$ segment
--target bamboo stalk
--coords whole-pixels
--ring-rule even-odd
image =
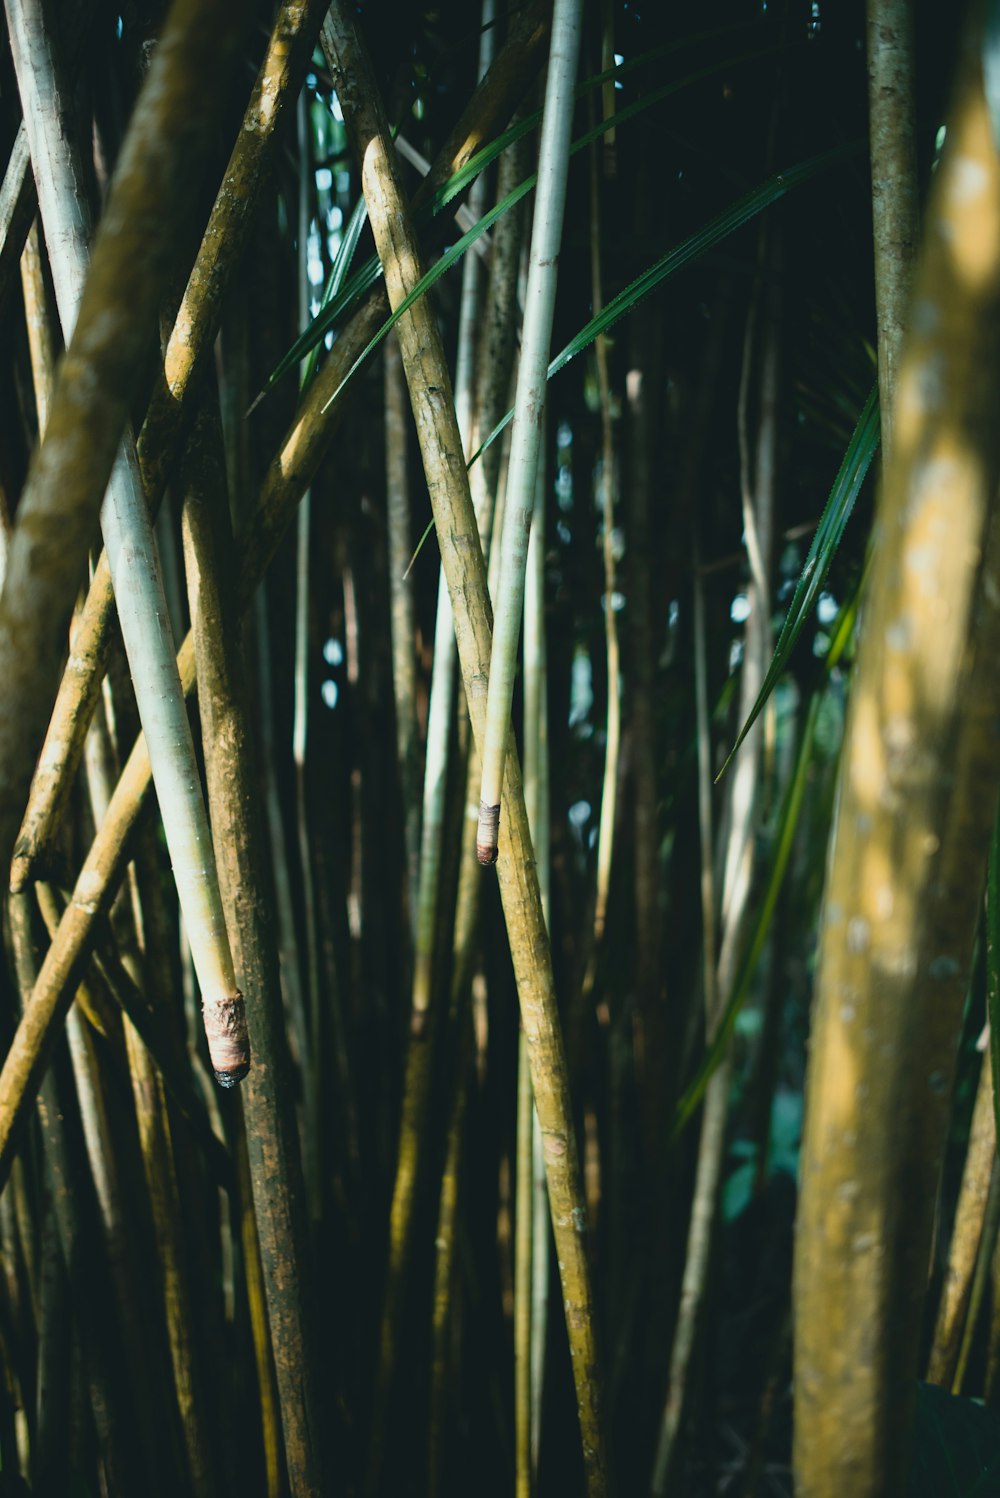
[[[8,22],[60,314],[66,334],[75,333],[55,391],[48,434],[35,467],[35,484],[56,481],[72,452],[94,465],[75,502],[83,525],[102,489],[126,415],[129,391],[125,387],[143,353],[144,333],[171,264],[168,252],[150,253],[149,244],[173,243],[159,231],[162,214],[189,185],[186,140],[196,142],[213,119],[204,104],[207,80],[239,30],[234,7],[178,4],[162,39],[126,140],[88,277],[86,199],[81,167],[62,122],[61,92],[39,5],[33,0],[8,10]],[[101,516],[120,618],[141,717],[147,731],[159,802],[202,990],[206,1031],[216,1077],[225,1086],[240,1080],[250,1065],[243,1012],[227,941],[189,727],[177,673],[154,543],[134,456],[127,436],[114,461]],[[92,358],[104,352],[102,382],[109,395],[101,427],[85,396],[87,420],[63,430],[66,370],[94,337]],[[79,545],[61,524],[59,549],[47,582],[36,572],[34,607],[48,603],[59,621],[64,606],[43,590],[57,580],[65,588],[67,567],[79,566]],[[16,587],[9,601],[17,616],[15,630],[6,636],[7,649],[25,653],[24,626],[31,617],[30,592],[19,609]],[[10,749],[14,785],[25,785],[24,746],[33,754],[39,735],[30,716],[28,734]],[[30,532],[32,506],[27,496],[18,513]],[[3,607],[15,576],[16,530]],[[50,662],[28,659],[39,668],[43,680],[52,674]],[[0,727],[0,764],[11,734]],[[135,302],[122,300],[122,277]],[[46,470],[49,452],[56,469]]]
[[[323,1016],[321,1002],[315,884],[309,826],[308,782],[306,761],[309,719],[309,654],[311,489],[307,489],[300,502],[297,517],[293,675],[292,756],[295,774],[296,830],[302,886],[302,907],[306,954],[306,984],[310,1046],[301,1063],[306,1100],[307,1182],[312,1202],[312,1216],[318,1221],[321,1211],[324,1149],[323,1108]],[[299,182],[298,249],[298,320],[300,331],[310,322],[310,287],[307,266],[312,203],[311,150],[306,98],[302,93],[298,105]],[[308,360],[301,365],[300,384],[306,381]]]
[[[545,406],[547,374],[565,197],[581,19],[579,0],[556,0],[540,143],[538,176],[508,475],[508,519],[504,532],[504,555],[496,613],[487,698],[487,723],[477,840],[479,861],[487,866],[496,861],[501,795],[523,603],[524,578],[542,416]]]
[[[144,492],[156,506],[182,429],[190,413],[190,392],[216,340],[226,288],[245,247],[279,145],[282,120],[305,75],[322,15],[322,0],[284,0],[276,19],[267,50],[164,353],[163,368],[136,445]],[[22,885],[33,860],[44,863],[65,808],[104,671],[113,597],[106,553],[101,554],[46,737],[18,841],[14,886]],[[161,214],[169,218],[166,201],[158,200],[151,240],[163,239]],[[222,96],[216,70],[201,92]],[[180,184],[188,194],[190,181]]]
[[[302,1214],[303,1186],[281,1005],[278,956],[262,888],[263,862],[259,828],[253,813],[255,774],[252,758],[252,734],[239,656],[236,611],[222,579],[228,517],[219,415],[206,408],[199,416],[186,456],[183,525],[187,579],[201,689],[199,695],[210,802],[218,835],[220,880],[247,989],[248,1024],[261,1062],[244,1091],[244,1110],[254,1203],[290,1483],[294,1495],[320,1494],[323,1438],[316,1366],[306,1313],[305,1225]]]
[[[796,1408],[794,1450],[797,1486],[805,1498],[850,1491],[858,1498],[897,1492],[904,1477],[934,1203],[948,1118],[951,1083],[998,787],[995,747],[998,553],[995,500],[1000,467],[994,420],[1000,385],[996,332],[1000,316],[1000,171],[981,74],[980,13],[976,7],[961,49],[957,88],[929,201],[913,303],[926,311],[905,339],[895,398],[893,444],[877,513],[877,544],[853,679],[827,878],[807,1089],[794,1286]],[[925,372],[937,367],[948,377],[929,389]],[[940,533],[948,545],[927,544]]]
[[[547,1327],[548,1245],[548,1208],[540,1130],[531,1094],[529,1061],[523,1027],[518,1046],[515,1238],[515,1450],[517,1491],[528,1496],[534,1489],[540,1440],[542,1388]],[[543,914],[548,928],[550,868],[547,672],[544,583],[546,479],[544,427],[536,479],[533,516],[528,547],[524,605],[524,788],[526,812],[537,864]]]
[[[593,1302],[585,1244],[586,1216],[574,1137],[565,1062],[554,997],[551,963],[515,748],[507,757],[508,828],[499,864],[499,880],[532,1069],[535,1099],[543,1132],[550,1197],[574,1372],[588,1492],[605,1493],[607,1478]],[[485,693],[491,637],[485,569],[440,336],[429,305],[421,299],[397,324],[444,566],[448,579],[463,675],[476,742],[482,747],[485,734]],[[345,5],[334,3],[323,27],[324,45],[334,66],[335,86],[362,170],[362,183],[392,305],[396,307],[418,281],[421,270],[377,86]]]
[[[38,1113],[54,1216],[86,1360],[86,1381],[102,1465],[118,1491],[131,1491],[143,1466],[122,1389],[113,1376],[116,1346],[105,1319],[104,1284],[98,1289],[92,1269],[84,1283],[83,1266],[102,1262],[93,1216],[87,1209],[83,1172],[73,1168],[66,1138],[68,1125],[54,1074],[45,1076],[38,1101]],[[37,984],[37,950],[32,918],[32,899],[26,894],[11,895],[8,906],[12,954],[22,1003],[26,1005]]]
[[[732,1061],[727,1055],[711,1078],[706,1092],[680,1300],[669,1365],[667,1393],[658,1440],[651,1485],[652,1498],[665,1498],[675,1480],[685,1417],[690,1398],[694,1352],[703,1321],[724,1152]],[[749,442],[742,443],[741,480],[751,578],[746,587],[750,610],[744,634],[744,651],[740,682],[738,721],[745,722],[759,693],[770,657],[769,573],[776,500],[779,380],[779,329],[773,287],[763,328],[756,461],[751,479]],[[759,814],[759,786],[763,723],[758,722],[746,737],[729,781],[721,896],[722,921],[714,981],[705,982],[705,1031],[709,1040],[715,1034],[736,981],[746,933],[754,857],[754,836]],[[752,302],[743,354],[744,370],[751,364],[756,310]],[[744,421],[745,395],[740,395],[740,423]]]
[[[582,1002],[589,1007],[593,994],[606,923],[614,847],[621,730],[621,680],[619,639],[615,605],[616,583],[615,540],[615,453],[612,417],[608,341],[603,333],[594,340],[601,413],[601,463],[602,555],[604,571],[604,616],[607,682],[606,738],[599,824],[594,916],[590,953],[583,984]],[[589,153],[591,198],[590,231],[592,313],[597,317],[603,306],[601,246],[601,213],[597,145],[593,144]]]
[[[419,742],[416,697],[415,615],[412,583],[407,575],[412,552],[412,541],[407,449],[406,387],[396,335],[390,334],[385,342],[384,373],[386,480],[390,599],[390,624],[397,752],[402,798],[407,877],[406,887],[412,939],[416,936],[420,849],[420,797]]]
[[[144,740],[140,739],[125,765],[100,833],[84,862],[59,933],[47,953],[31,1003],[19,1027],[0,1076],[0,1187],[7,1177],[20,1126],[37,1093],[58,1025],[64,1016],[72,991],[72,978],[82,970],[96,919],[107,910],[124,866],[127,841],[150,786],[149,760]],[[345,376],[386,313],[383,295],[371,296],[342,333],[310,389],[264,479],[257,508],[239,537],[238,607],[245,609],[272,559],[299,500],[328,449],[343,404],[335,398]],[[531,65],[546,31],[539,17],[545,5],[529,6],[435,163],[429,178],[439,182],[448,178],[509,113],[512,103],[530,80]],[[184,692],[191,691],[195,676],[193,643],[190,632],[176,658]]]
[[[927,1369],[926,1381],[950,1388],[955,1375],[964,1328],[968,1319],[969,1299],[979,1251],[996,1147],[992,1073],[988,1056],[981,1067],[965,1162]]]
[[[969,1362],[979,1323],[1000,1231],[1000,1162],[994,1153],[977,1254],[970,1290],[967,1314],[951,1387],[952,1394],[960,1395],[964,1386]]]
[[[371,1439],[370,1488],[377,1491],[385,1440],[384,1428],[396,1359],[396,1329],[404,1298],[418,1190],[429,1141],[427,1113],[440,1028],[432,1011],[434,987],[434,953],[442,878],[441,861],[455,693],[456,642],[450,599],[444,570],[440,568],[427,730],[416,898],[415,942],[409,1030],[395,1179],[390,1214],[389,1251],[380,1342],[379,1370]],[[471,456],[476,330],[480,314],[480,262],[477,256],[464,257],[455,376],[456,413],[465,456]],[[493,49],[492,0],[484,0],[477,77],[479,83],[489,69]],[[476,221],[485,210],[485,181],[482,175],[474,182],[467,207]]]
[[[876,304],[878,332],[878,363],[883,465],[891,454],[894,392],[910,303],[909,295],[918,246],[918,194],[914,50],[912,0],[867,0],[866,32],[869,86],[869,125]]]

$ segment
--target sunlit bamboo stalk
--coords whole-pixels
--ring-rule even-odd
[[[540,426],[546,398],[546,384],[565,197],[581,19],[580,0],[555,0],[540,149],[528,278],[508,476],[508,517],[504,532],[504,555],[496,613],[487,698],[487,736],[482,750],[483,768],[477,846],[480,861],[488,866],[496,860],[501,796],[521,622],[527,547],[533,504]]]
[[[912,295],[925,314],[912,322],[904,342],[894,401],[893,442],[876,516],[876,545],[852,684],[825,893],[807,1088],[794,1285],[796,1398],[794,1452],[797,1489],[807,1498],[850,1491],[858,1498],[898,1492],[905,1474],[933,1211],[950,1106],[951,1084],[998,787],[994,724],[1000,703],[996,684],[998,545],[994,506],[1000,469],[994,422],[1000,379],[995,332],[1000,316],[1000,170],[983,83],[980,11],[975,7],[961,49],[956,92],[926,211],[926,229]],[[930,390],[925,373],[944,368],[948,376]],[[936,534],[947,535],[947,545],[927,545]]]
[[[159,230],[165,201],[179,203],[189,183],[181,141],[198,140],[212,119],[204,104],[209,71],[215,77],[220,53],[232,45],[238,28],[235,6],[177,6],[162,37],[124,146],[91,264],[87,249],[86,192],[81,166],[63,124],[64,106],[40,7],[32,2],[8,9],[8,23],[60,315],[71,345],[54,393],[47,436],[34,469],[40,497],[70,455],[73,428],[63,428],[63,392],[73,388],[65,373],[96,327],[95,353],[104,345],[104,391],[115,388],[108,357],[119,361],[117,399],[108,399],[101,441],[89,395],[88,420],[75,426],[76,440],[95,466],[78,502],[84,522],[101,493],[126,416],[130,391],[122,386],[145,351],[143,335],[171,264],[165,251],[151,257],[149,244],[171,243]],[[206,1033],[217,1079],[227,1086],[243,1077],[250,1062],[243,1011],[227,940],[188,721],[179,683],[149,516],[131,444],[127,435],[115,458],[101,516],[118,609],[140,712],[147,731],[161,811],[201,986]],[[15,786],[25,783],[24,746],[33,754],[38,744],[30,714],[20,742],[0,725],[0,761],[11,736],[9,769]],[[18,608],[18,589],[7,598],[15,574],[16,532],[0,620],[17,617],[18,631],[31,616],[30,592]],[[65,566],[80,565],[65,519],[59,524],[59,561],[45,581],[66,584]],[[26,643],[14,633],[7,644],[21,656],[17,670],[33,663],[44,677],[53,675],[49,662],[23,659]],[[124,315],[109,342],[109,306]],[[30,528],[31,504],[22,499],[21,524]],[[38,579],[41,566],[36,541],[30,566]],[[48,602],[57,620],[64,615],[64,602]],[[47,475],[46,455],[51,454],[57,471]],[[123,285],[136,300],[122,300]]]
[[[586,1481],[591,1495],[604,1494],[607,1483],[600,1377],[591,1285],[585,1245],[586,1216],[570,1106],[566,1067],[554,997],[551,960],[523,799],[516,747],[507,756],[506,782],[508,813],[503,849],[499,861],[499,881],[530,1059],[535,1099],[543,1132],[550,1199],[576,1387]],[[476,742],[482,747],[485,734],[484,684],[488,677],[491,636],[485,569],[439,331],[426,299],[417,301],[397,324],[442,558],[448,580],[466,694]],[[346,6],[337,0],[324,23],[324,45],[335,60],[334,84],[362,170],[362,184],[392,306],[397,306],[418,281],[422,270],[397,174],[397,166],[376,83]]]

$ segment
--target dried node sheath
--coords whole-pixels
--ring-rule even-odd
[[[238,990],[234,995],[212,998],[205,996],[203,1000],[203,1019],[210,1059],[216,1081],[224,1088],[232,1088],[246,1077],[250,1068],[250,1048],[243,996]]]
[[[498,855],[498,835],[500,811],[500,804],[489,806],[482,800],[480,804],[476,851],[479,863],[487,868],[496,862]]]

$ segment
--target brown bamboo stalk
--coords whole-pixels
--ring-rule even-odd
[[[879,503],[876,548],[851,696],[828,870],[808,1080],[794,1286],[797,1489],[807,1498],[851,1492],[857,1498],[895,1494],[903,1484],[935,1194],[950,1107],[951,1084],[998,785],[994,726],[1000,706],[995,667],[1000,630],[997,606],[1000,547],[993,509],[1000,471],[995,412],[1000,393],[997,331],[1000,321],[1000,171],[981,74],[980,12],[977,6],[961,47],[958,84],[926,214],[926,230],[914,287],[914,305],[922,310],[905,339],[894,404],[894,441]]]
[[[260,828],[253,814],[256,780],[252,754],[253,734],[243,680],[235,599],[223,580],[229,517],[219,416],[205,404],[185,453],[183,527],[188,592],[200,684],[199,700],[208,785],[220,878],[234,946],[244,975],[248,1021],[255,1050],[265,1065],[254,1068],[252,1085],[245,1089],[244,1112],[254,1201],[290,1484],[295,1496],[322,1492],[322,1431],[316,1364],[305,1312],[305,1229],[302,1213],[303,1187],[280,994],[278,955],[262,885],[263,860]]]
[[[928,1381],[950,1389],[954,1376],[968,1310],[973,1276],[977,1260],[996,1144],[996,1133],[993,1110],[992,1070],[987,1056],[981,1067],[965,1162],[926,1375]]]
[[[869,125],[876,304],[878,332],[878,362],[883,465],[891,453],[894,391],[909,308],[909,295],[918,246],[918,196],[915,81],[912,0],[867,0],[867,47],[869,90]]]
[[[586,1216],[575,1143],[567,1075],[552,980],[551,959],[528,828],[516,750],[511,745],[505,789],[508,814],[499,865],[499,879],[532,1069],[534,1094],[543,1133],[551,1206],[573,1362],[588,1492],[605,1493],[607,1477],[593,1303],[585,1244]],[[427,299],[420,300],[397,324],[418,434],[455,619],[456,637],[476,743],[485,731],[485,686],[488,679],[491,630],[486,574],[440,335]],[[421,268],[377,85],[346,5],[334,3],[323,27],[324,48],[333,67],[336,90],[362,171],[362,182],[391,305],[396,306],[419,280]]]
[[[385,342],[384,357],[385,432],[387,516],[393,684],[395,705],[397,753],[403,811],[407,877],[406,894],[412,936],[415,932],[420,848],[420,761],[416,693],[417,680],[413,588],[408,573],[412,552],[412,539],[407,450],[408,434],[405,385],[397,338],[391,333]]]

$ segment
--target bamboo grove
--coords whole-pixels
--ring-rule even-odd
[[[708,12],[603,0],[443,3],[4,0],[0,120],[0,848],[8,872],[0,969],[0,1495],[605,1495],[869,1498],[1000,1492],[1000,837],[997,832],[1000,610],[1000,37],[991,5],[730,0]]]

